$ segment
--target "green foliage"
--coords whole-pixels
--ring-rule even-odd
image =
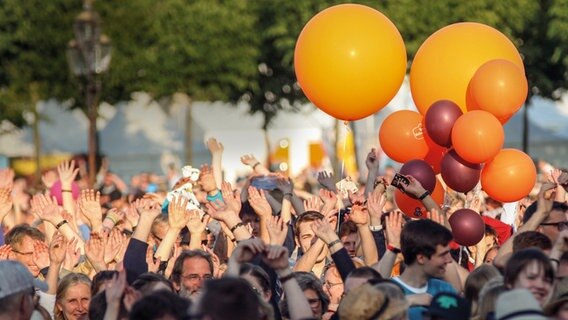
[[[336,0],[304,0],[298,1],[276,0],[138,0],[134,1],[96,1],[95,7],[103,22],[103,30],[113,41],[113,56],[110,70],[104,77],[101,99],[110,102],[129,99],[132,92],[143,90],[153,94],[158,98],[182,91],[199,100],[222,100],[234,102],[243,98],[251,103],[252,111],[264,113],[266,126],[280,109],[294,109],[298,103],[306,101],[296,82],[293,65],[295,42],[305,23],[318,12],[332,5],[345,2]],[[493,26],[511,37],[523,56],[532,91],[548,97],[557,97],[558,90],[566,88],[566,74],[568,66],[568,0],[436,0],[362,0],[356,2],[376,8],[389,17],[401,31],[411,61],[421,44],[430,34],[449,24],[462,21],[476,21]],[[82,10],[79,0],[0,0],[0,116],[22,124],[21,111],[34,100],[29,89],[34,87],[38,99],[54,97],[62,100],[74,98],[78,107],[82,103],[81,82],[70,75],[65,57],[67,42],[73,37],[72,28],[73,20]]]

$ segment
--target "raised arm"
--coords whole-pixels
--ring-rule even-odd
[[[164,261],[167,261],[171,255],[174,244],[180,232],[189,222],[190,212],[187,208],[188,200],[180,196],[173,198],[168,207],[168,217],[169,229],[161,242],[154,256],[159,257]]]
[[[224,146],[214,138],[207,139],[207,146],[211,154],[212,160],[211,166],[212,166],[215,183],[218,189],[221,189],[222,184],[223,180],[222,175],[222,157],[224,149]]]
[[[251,186],[250,186],[248,190],[249,198],[249,202],[256,214],[260,220],[259,224],[260,226],[260,236],[262,240],[266,243],[270,242],[270,239],[267,228],[267,224],[269,220],[272,215],[272,210],[263,192]]]
[[[75,161],[65,161],[61,163],[57,166],[57,170],[60,182],[61,182],[61,188],[63,204],[63,208],[68,212],[74,217],[76,216],[74,201],[72,194],[72,184],[76,177],[79,172],[79,169],[75,167]]]
[[[365,163],[368,170],[368,174],[366,183],[365,188],[365,198],[368,198],[368,195],[373,191],[374,183],[378,174],[379,170],[379,164],[378,153],[376,149],[372,148],[368,154]]]
[[[351,209],[350,217],[352,221],[356,224],[361,241],[361,244],[365,263],[370,266],[378,261],[378,250],[371,231],[369,227],[369,216],[367,208],[359,205],[353,205]]]
[[[253,171],[257,174],[261,175],[265,175],[270,174],[270,170],[268,169],[259,161],[251,154],[246,154],[242,156],[241,157],[241,162],[245,165],[251,167]]]

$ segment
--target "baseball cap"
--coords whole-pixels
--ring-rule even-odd
[[[432,300],[430,305],[426,311],[424,311],[425,315],[440,317],[446,319],[469,319],[471,316],[471,306],[469,302],[465,299],[454,293],[450,292],[442,292],[435,295]]]
[[[4,261],[0,261],[0,300],[8,296],[28,290],[33,288],[37,288],[43,291],[47,291],[47,285],[43,282],[34,278],[25,266],[17,261],[6,260]]]

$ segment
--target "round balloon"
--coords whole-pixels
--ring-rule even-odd
[[[394,195],[395,199],[395,202],[400,210],[408,216],[412,218],[427,218],[427,211],[420,200],[413,198],[399,190],[395,189]],[[437,204],[442,205],[444,200],[445,191],[441,182],[436,178],[436,186],[432,193],[432,197]]]
[[[504,142],[504,131],[503,127],[497,118],[488,112],[480,110],[475,110],[462,115],[455,123],[453,127],[451,136],[454,149],[465,161],[472,163],[483,163],[493,158],[499,151],[502,147]]]
[[[50,190],[50,195],[56,198],[57,201],[59,205],[63,205],[62,192],[61,182],[62,181],[58,180],[53,185]],[[80,195],[80,189],[77,183],[72,181],[71,190],[73,198],[73,199],[77,199]]]
[[[431,139],[437,144],[444,147],[450,147],[452,143],[451,138],[451,132],[455,122],[463,113],[458,105],[451,101],[447,100],[441,100],[434,103],[425,114],[424,121],[426,131]]]
[[[384,107],[397,93],[405,76],[407,63],[406,50],[402,37],[394,24],[382,13],[372,8],[356,4],[342,4],[325,9],[316,15],[305,25],[298,38],[295,49],[294,64],[296,75],[301,88],[310,101],[323,111],[336,118],[344,120],[356,120],[369,116]]]
[[[451,24],[435,32],[420,46],[413,61],[410,72],[410,82],[413,99],[420,113],[425,114],[428,109],[434,102],[444,99],[453,101],[465,112],[467,111],[466,98],[467,87],[475,72],[486,62],[496,59],[504,59],[510,61],[523,70],[524,66],[520,55],[514,45],[507,37],[497,30],[484,24],[469,22]]]
[[[480,179],[481,169],[481,165],[469,163],[460,157],[454,150],[450,150],[444,157],[441,164],[441,171],[442,177],[447,186],[452,189],[459,192],[466,193],[472,190],[478,183]]]
[[[400,173],[404,175],[409,175],[413,177],[419,181],[423,188],[432,193],[436,185],[437,180],[434,172],[432,168],[426,161],[422,160],[412,160],[405,163],[400,169]],[[411,194],[410,196],[414,198]]]
[[[470,209],[458,209],[450,216],[449,221],[454,239],[459,244],[465,246],[471,246],[475,245],[481,241],[485,234],[485,223],[478,213]]]
[[[415,159],[423,159],[428,152],[428,147],[424,139],[422,127],[422,117],[418,112],[406,110],[401,110],[392,113],[384,120],[379,130],[379,140],[381,147],[388,157],[396,161],[403,163]]]
[[[519,110],[526,100],[528,92],[528,84],[523,70],[513,63],[507,60],[499,59],[495,59],[483,64],[475,73],[469,84],[467,99],[468,110],[481,109],[489,112],[498,118],[505,118],[512,115]]]
[[[481,173],[481,182],[483,190],[493,199],[503,202],[512,202],[520,200],[530,193],[536,182],[537,173],[533,160],[526,154],[521,151],[514,149],[502,149],[490,162],[486,163]]]

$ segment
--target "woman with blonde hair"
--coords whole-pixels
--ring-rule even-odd
[[[73,320],[86,319],[88,316],[88,309],[91,296],[91,289],[90,291],[91,281],[86,275],[79,273],[70,273],[61,280],[57,288],[54,315],[55,320]]]

